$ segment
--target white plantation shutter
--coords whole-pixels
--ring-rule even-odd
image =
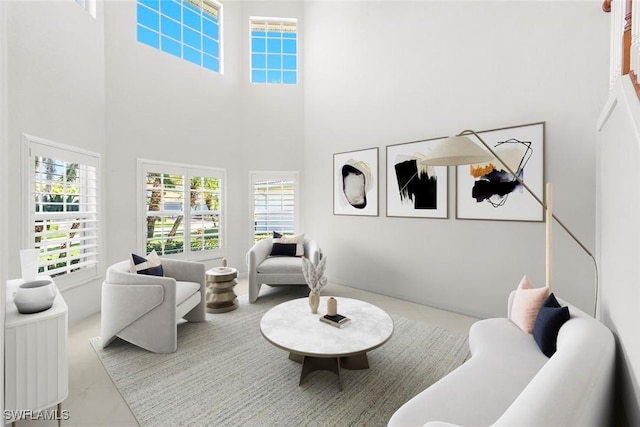
[[[253,172],[252,176],[253,194],[253,218],[254,240],[258,241],[270,236],[275,231],[282,233],[292,234],[296,232],[298,227],[298,196],[297,191],[298,181],[297,172],[279,172],[265,173]]]
[[[24,139],[28,146],[29,225],[28,230],[29,242],[28,246],[40,249],[39,272],[56,278],[58,284],[65,284],[97,276],[98,270],[100,235],[99,212],[99,154],[86,151],[25,135]]]
[[[225,204],[224,193],[226,170],[143,159],[138,159],[140,182],[140,205],[139,251],[147,254],[154,250],[161,256],[169,256],[192,260],[205,260],[224,255],[225,250],[224,239]]]

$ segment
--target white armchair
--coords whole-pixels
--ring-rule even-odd
[[[249,281],[248,285],[249,289],[249,302],[252,303],[256,301],[262,284],[267,284],[272,286],[287,285],[306,285],[302,270],[302,262],[301,257],[289,256],[270,256],[273,244],[273,238],[267,238],[258,242],[251,248],[247,254],[247,258]],[[304,239],[304,256],[310,260],[316,266],[321,258],[321,251],[317,241],[310,239]]]
[[[129,260],[114,264],[107,269],[106,278],[102,286],[101,338],[103,347],[107,346],[117,337],[155,353],[169,353],[177,351],[177,323],[181,318],[196,322],[205,320],[205,266],[201,263],[168,259],[162,259],[162,266],[166,276],[162,277],[131,273]]]

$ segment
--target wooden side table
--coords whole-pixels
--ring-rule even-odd
[[[233,289],[237,283],[237,269],[229,267],[223,268],[216,267],[206,271],[206,310],[210,313],[222,313],[234,310],[238,307],[238,301]]]

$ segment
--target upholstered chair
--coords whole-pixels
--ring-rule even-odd
[[[271,256],[273,244],[273,238],[266,238],[256,243],[247,253],[249,299],[250,303],[254,303],[257,300],[262,283],[272,286],[289,285],[306,285],[302,270],[302,261],[300,256]],[[321,258],[321,251],[317,242],[312,239],[304,239],[304,256],[310,260],[316,266]]]
[[[102,289],[101,338],[103,347],[107,346],[117,337],[154,353],[169,353],[177,351],[177,323],[180,319],[195,322],[205,321],[205,266],[201,263],[169,259],[162,259],[163,276],[144,275],[130,272],[130,261],[120,262],[108,267]]]

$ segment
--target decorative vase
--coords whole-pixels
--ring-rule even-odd
[[[49,280],[38,280],[27,282],[20,285],[17,290],[13,293],[13,301],[17,308],[19,313],[28,314],[40,312],[48,309],[52,306],[57,293],[57,289],[53,281]]]
[[[332,316],[336,316],[337,314],[337,301],[334,297],[330,297],[327,302],[327,315]]]
[[[311,291],[309,294],[309,304],[311,311],[311,313],[315,314],[317,313],[320,301],[320,293],[316,291]]]

